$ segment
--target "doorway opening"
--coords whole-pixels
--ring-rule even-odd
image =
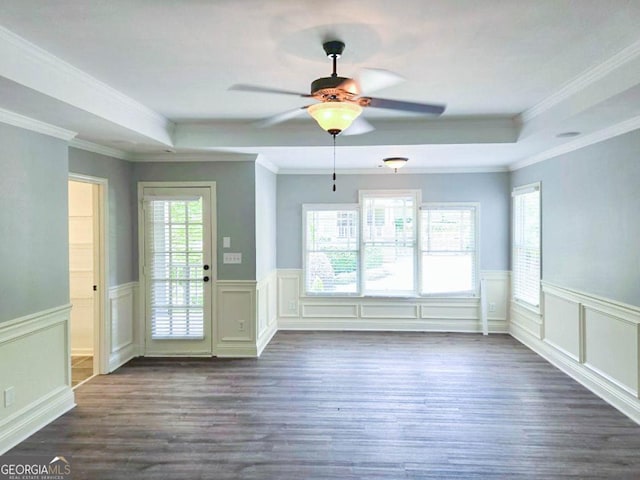
[[[68,182],[69,258],[69,274],[70,300],[72,305],[70,321],[70,379],[73,389],[96,375],[102,373],[107,373],[104,358],[105,350],[103,346],[105,338],[104,319],[106,296],[105,263],[105,210],[106,180],[76,175],[71,175]]]

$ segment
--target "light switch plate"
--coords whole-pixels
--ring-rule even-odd
[[[241,264],[242,262],[242,254],[240,253],[224,253],[223,256],[223,263],[226,264]]]
[[[223,248],[230,248],[231,241],[230,237],[223,237]]]

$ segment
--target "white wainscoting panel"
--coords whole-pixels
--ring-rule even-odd
[[[112,372],[133,358],[139,356],[141,348],[141,339],[139,339],[139,329],[136,320],[138,318],[137,309],[138,284],[137,281],[109,288],[109,317],[111,333],[111,337],[109,357],[109,372]]]
[[[280,269],[277,274],[278,280],[278,318],[298,318],[300,314],[299,311],[299,298],[302,290],[301,285],[301,270],[295,269]]]
[[[544,341],[577,361],[581,359],[580,324],[580,303],[572,299],[556,295],[548,291],[544,293],[543,319],[544,327]]]
[[[259,356],[277,331],[277,287],[278,283],[277,270],[274,270],[262,280],[257,283],[256,299],[257,303],[257,329],[258,333],[256,345],[257,347],[257,355]]]
[[[302,305],[302,317],[311,318],[358,318],[358,305],[352,304],[327,304],[319,303],[321,304],[306,303]]]
[[[75,406],[74,394],[71,388],[70,355],[70,305],[65,305],[9,321],[0,324],[0,393],[12,387],[16,398],[13,404],[0,409],[0,455],[28,437]]]
[[[467,298],[445,297],[425,297],[405,298],[383,297],[327,296],[303,296],[302,270],[294,269],[278,270],[278,328],[285,330],[339,330],[440,331],[478,332],[482,330],[480,318],[480,299],[476,297]],[[509,272],[483,272],[491,281],[487,299],[496,307],[489,317],[489,328],[491,332],[508,332],[508,324]]]
[[[543,303],[543,314],[540,335],[530,326],[533,322],[522,321],[523,315],[512,307],[512,313],[516,310],[516,316],[511,318],[511,335],[523,343],[638,423],[640,423],[640,401],[638,397],[640,369],[640,307],[629,305],[542,281]]]
[[[385,318],[416,319],[418,318],[419,305],[415,304],[373,304],[363,303],[361,306],[361,318],[372,318],[376,319]]]
[[[638,345],[639,319],[633,320],[611,315],[591,306],[584,305],[584,362],[586,367],[601,375],[633,395],[638,396],[639,354]]]
[[[256,301],[257,281],[224,281],[218,280],[216,286],[217,291],[216,302],[216,331],[214,337],[216,341],[215,354],[220,357],[257,357],[256,337],[257,323],[257,308]]]

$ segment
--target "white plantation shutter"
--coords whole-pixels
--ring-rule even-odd
[[[475,206],[469,205],[426,205],[421,208],[421,293],[426,295],[441,294],[474,294],[477,289],[477,236],[476,227],[477,210]]]
[[[540,299],[540,252],[541,240],[540,236],[541,230],[540,223],[540,187],[538,183],[515,189],[513,193],[513,298],[535,307],[539,307]]]
[[[202,339],[204,335],[204,301],[203,266],[204,262],[203,245],[204,232],[203,211],[203,200],[201,196],[177,197],[145,197],[145,219],[146,225],[145,266],[146,276],[150,286],[150,295],[149,302],[152,339]]]
[[[358,293],[359,277],[359,218],[357,205],[333,205],[329,206],[315,205],[306,205],[303,210],[305,237],[305,286],[307,294],[354,294]]]

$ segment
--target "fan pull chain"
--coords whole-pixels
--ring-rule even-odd
[[[336,182],[335,184],[336,178],[336,136],[334,133],[333,138],[333,188],[333,192],[337,191],[336,190]]]

